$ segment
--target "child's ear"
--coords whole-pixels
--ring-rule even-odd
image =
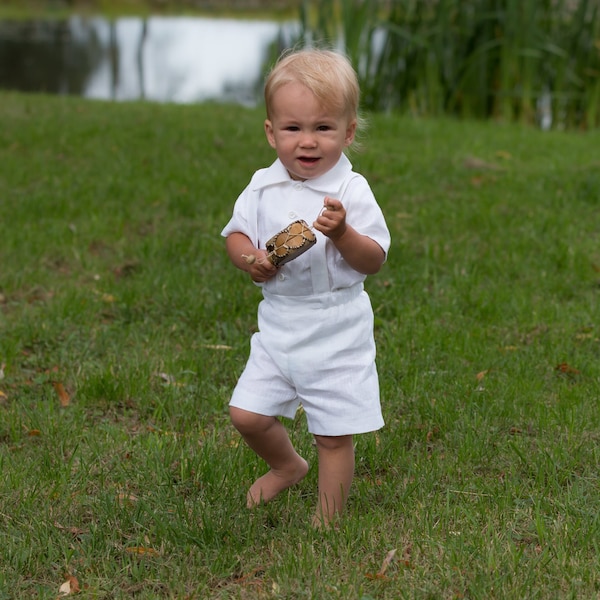
[[[351,145],[354,140],[356,132],[357,124],[356,119],[352,119],[349,123],[346,130],[345,143],[346,147],[347,146]]]
[[[275,138],[274,135],[272,122],[268,119],[264,121],[264,126],[265,132],[268,142],[272,148],[276,148]]]

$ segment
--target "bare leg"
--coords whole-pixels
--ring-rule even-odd
[[[250,448],[266,461],[270,468],[266,474],[256,480],[250,488],[247,495],[247,507],[251,508],[262,502],[268,502],[282,491],[299,482],[308,473],[308,463],[297,453],[292,445],[285,427],[277,418],[257,414],[234,407],[230,407],[230,413],[233,424],[240,433]]]
[[[344,509],[354,475],[355,461],[353,439],[352,435],[332,437],[315,435],[318,450],[319,474],[318,478],[319,496],[317,507],[317,511],[313,520],[313,526],[328,526]]]

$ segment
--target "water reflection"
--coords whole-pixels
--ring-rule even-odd
[[[125,18],[112,21],[101,18],[86,19],[74,17],[67,21],[0,22],[0,88],[26,91],[81,95],[90,98],[124,100],[144,99],[162,102],[190,103],[209,100],[230,101],[245,104],[255,104],[262,87],[263,69],[271,51],[277,52],[288,44],[295,34],[296,24],[225,19],[151,17],[147,19]]]

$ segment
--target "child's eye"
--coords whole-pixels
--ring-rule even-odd
[[[284,128],[288,131],[298,131],[299,129],[299,127],[297,126],[293,126],[291,125]]]
[[[328,131],[332,128],[328,125],[321,125],[317,128],[318,130],[319,131]]]

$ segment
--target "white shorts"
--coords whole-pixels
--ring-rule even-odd
[[[375,344],[373,334],[373,314],[369,297],[359,283],[351,288],[316,296],[304,297],[275,296],[266,294],[258,309],[259,332],[252,336],[250,357],[233,393],[230,405],[258,414],[294,418],[300,403],[306,414],[309,432],[317,435],[336,436],[363,433],[380,429],[384,424],[380,406],[378,377],[375,362]]]

